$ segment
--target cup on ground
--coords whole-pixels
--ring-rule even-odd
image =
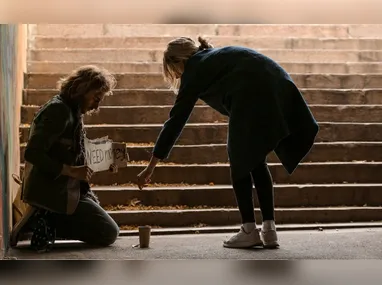
[[[140,248],[148,248],[150,244],[151,227],[149,226],[140,226],[138,227],[139,231],[139,240]]]

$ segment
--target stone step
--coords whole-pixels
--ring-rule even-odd
[[[362,141],[378,141],[382,140],[382,124],[378,123],[334,123],[322,122],[320,125],[320,131],[315,141],[320,142]],[[144,143],[155,141],[162,127],[162,124],[130,125],[86,125],[87,134],[89,138],[96,138],[108,135],[113,141],[122,141],[132,143]],[[187,124],[181,136],[178,141],[179,144],[184,144],[188,145],[197,142],[200,144],[213,144],[226,143],[227,133],[227,123],[215,123],[213,124]],[[20,129],[21,133],[20,142],[26,142],[29,130],[29,125],[21,125]]]
[[[214,47],[219,47],[232,45],[243,46],[256,49],[260,48],[283,49],[318,49],[341,50],[382,50],[382,38],[376,38],[361,39],[353,38],[316,38],[284,37],[271,37],[267,36],[263,37],[253,36],[209,36],[208,39]],[[155,49],[164,48],[169,42],[177,37],[159,36],[153,36],[149,37],[139,36],[126,36],[112,37],[108,36],[92,37],[75,37],[71,36],[67,37],[57,36],[36,36],[33,40],[32,47],[35,49],[42,49],[67,48],[71,49],[80,48],[153,48]]]
[[[151,124],[162,123],[168,119],[171,106],[101,106],[98,113],[88,116],[86,116],[84,120],[86,124]],[[226,122],[227,118],[215,111],[209,107],[204,105],[197,105],[195,108],[191,118],[190,119],[190,123],[197,123]],[[24,106],[21,107],[21,117],[22,123],[29,124],[33,119],[35,112],[40,108],[37,106]]]
[[[326,37],[331,38],[382,38],[382,25],[373,25],[369,24],[361,25],[309,25],[303,24],[281,25],[253,24],[85,24],[39,24],[35,25],[31,25],[30,34],[35,35],[54,36],[71,37],[76,36],[97,37],[101,36],[114,37],[149,36],[187,36],[196,37],[197,35],[214,36],[245,36],[268,37],[288,37],[311,38],[322,38]]]
[[[382,123],[335,123],[323,122],[319,124],[320,130],[316,139],[317,142],[330,142],[353,141],[374,141],[372,142],[382,141]],[[115,141],[134,143],[141,143],[154,142],[162,128],[163,124],[129,125],[113,125],[85,125],[87,136],[91,139],[106,136]],[[227,123],[217,123],[215,124],[187,124],[184,129],[177,143],[187,145],[198,143],[199,144],[215,144],[226,143],[227,137]],[[29,130],[29,125],[21,125],[20,129],[21,134],[20,141],[22,143],[27,141]]]
[[[354,229],[361,229],[382,228],[382,222],[346,222],[342,223],[319,223],[297,224],[285,224],[277,225],[277,232],[286,231],[316,230],[322,231],[325,230]],[[202,224],[189,227],[178,227],[158,228],[153,225],[151,232],[151,236],[158,235],[169,235],[192,234],[206,234],[229,233],[237,233],[238,229],[240,228],[240,224],[235,225],[223,226],[207,226]],[[128,230],[125,231],[126,225],[122,225],[119,236],[139,236],[138,225],[131,226],[127,225]],[[260,228],[261,227],[261,223],[259,221],[257,226]]]
[[[138,205],[163,207],[167,206],[186,205],[190,207],[206,206],[207,207],[236,207],[236,201],[233,190],[231,185],[213,186],[173,186],[169,185],[168,187],[157,187],[147,188],[143,191],[135,187],[112,186],[108,187],[91,187],[100,200],[102,206],[113,205],[128,205],[135,200],[139,201]],[[382,184],[310,184],[308,185],[275,185],[275,207],[318,207],[341,206],[382,206]],[[254,194],[255,205],[259,205],[257,195]]]
[[[141,62],[162,62],[163,54],[163,49],[134,49],[102,48],[68,49],[65,48],[61,49],[33,49],[29,50],[29,60],[34,61],[54,61],[58,62],[65,61],[103,61],[122,62],[126,61]],[[309,62],[334,63],[343,62],[382,62],[382,51],[376,50],[361,51],[347,50],[310,50],[306,49],[302,50],[270,49],[256,49],[265,55],[270,57],[276,61],[293,62]]]
[[[352,184],[356,183],[381,184],[382,180],[380,176],[382,169],[382,162],[367,162],[360,161],[356,162],[327,162],[301,163],[292,175],[288,175],[283,166],[279,163],[269,163],[269,168],[272,174],[274,183],[279,184]],[[159,164],[156,168],[155,172],[152,178],[153,183],[166,185],[171,184],[210,185],[224,185],[231,184],[229,164],[189,164],[185,165],[167,164]],[[119,169],[118,173],[113,174],[107,171],[94,174],[90,182],[94,185],[103,186],[108,185],[118,186],[116,185],[136,183],[137,179],[137,175],[144,169],[147,164],[129,164],[127,167]],[[24,163],[21,166],[21,175],[23,175],[24,167]]]
[[[105,68],[114,73],[135,72],[145,73],[160,72],[162,71],[162,63],[156,62],[151,62],[147,63],[143,62],[101,62],[97,61],[93,62],[66,62],[44,61],[45,62],[37,61],[28,61],[27,66],[28,72],[34,72],[69,73],[73,70],[81,66],[91,64]],[[333,74],[382,73],[382,64],[379,62],[358,62],[336,63],[320,63],[278,62],[288,73],[326,73]]]
[[[346,162],[302,163],[290,177],[281,164],[268,164],[273,177],[274,182],[278,184],[320,184],[343,183],[382,183],[382,179],[380,175],[382,168],[382,162],[359,162]],[[156,183],[167,184],[177,184],[181,183],[194,184],[208,184],[212,183],[216,185],[225,184],[231,184],[229,164],[191,164],[187,165],[165,164],[161,164],[157,166],[152,181]],[[119,169],[118,173],[114,174],[107,172],[96,173],[92,178],[91,183],[98,185],[105,185],[130,183],[136,181],[136,177],[144,168],[146,164],[129,164],[128,167]]]
[[[301,88],[300,90],[308,104],[324,104],[345,105],[364,104],[375,105],[382,104],[382,89],[311,89]],[[173,104],[175,100],[175,96],[173,92],[169,90],[161,89],[117,89],[113,91],[113,96],[107,96],[101,104],[105,106],[122,106],[157,105],[169,105]],[[23,97],[23,103],[26,105],[42,105],[59,91],[55,89],[25,89]]]
[[[344,142],[342,143],[315,143],[309,154],[305,157],[304,162],[323,162],[334,161],[338,162],[355,161],[382,161],[382,142]],[[220,144],[216,145],[175,145],[168,160],[174,163],[183,164],[187,164],[198,163],[202,164],[217,163],[227,163],[228,161],[227,149],[226,144]],[[145,161],[149,159],[153,146],[128,146],[128,150],[131,160],[136,161]],[[272,152],[268,157],[268,162],[275,163],[279,162],[277,156]]]
[[[109,213],[116,222],[120,225],[154,225],[162,227],[176,227],[189,226],[197,224],[204,224],[212,226],[235,225],[240,223],[240,216],[238,210],[234,209],[202,209],[200,210],[164,210],[142,211],[110,211]],[[275,218],[278,224],[315,223],[334,223],[357,222],[363,222],[380,221],[382,214],[382,207],[341,207],[323,208],[275,208]],[[261,220],[261,216],[259,210],[255,208],[256,220]]]
[[[116,73],[158,73],[162,72],[162,63],[158,62],[119,62],[85,61],[81,62],[77,61],[62,62],[52,61],[30,61],[30,59],[27,63],[27,68],[28,72],[35,73],[69,73],[73,70],[85,65],[94,65],[105,68],[111,72]],[[359,67],[362,69],[367,70],[372,69],[376,71],[379,70],[380,63],[354,63],[360,65],[366,65],[369,67]],[[340,64],[342,65],[336,69],[345,70],[344,64]],[[291,62],[286,64],[292,64]],[[355,66],[354,64],[351,65]],[[351,67],[354,68],[358,67]]]
[[[305,157],[304,162],[323,162],[334,161],[338,162],[355,161],[382,161],[382,142],[344,142],[342,143],[315,143],[309,154]],[[207,145],[175,145],[167,161],[179,164],[187,164],[198,163],[202,164],[219,163],[228,163],[227,149],[226,144],[209,144]],[[129,156],[132,161],[146,161],[149,159],[154,143],[143,145],[128,145]],[[268,162],[275,163],[279,162],[277,157],[273,152],[268,155]],[[25,143],[20,148],[21,161],[24,162]]]
[[[299,88],[310,88],[333,89],[352,89],[375,88],[382,88],[382,74],[353,75],[343,74],[291,74],[291,77]],[[116,89],[161,89],[168,88],[168,86],[165,82],[161,73],[123,73],[121,74],[115,74],[117,81]],[[56,88],[59,79],[67,74],[55,73],[29,73],[25,75],[25,82],[24,86],[29,89],[52,89]]]
[[[102,106],[97,114],[85,117],[85,124],[153,124],[164,123],[168,118],[172,106]],[[317,121],[324,122],[357,122],[361,123],[374,122],[376,123],[381,122],[382,114],[382,105],[310,105],[311,110]],[[208,106],[204,105],[199,105],[194,108],[188,123],[202,123],[227,122],[227,117],[222,115]],[[24,106],[21,107],[21,124],[31,124],[35,113],[40,108],[37,106]]]

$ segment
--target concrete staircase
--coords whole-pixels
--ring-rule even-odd
[[[134,226],[148,224],[162,228],[195,227],[199,230],[207,229],[226,230],[241,222],[230,183],[226,149],[226,119],[200,102],[171,154],[169,161],[158,166],[153,178],[155,184],[140,192],[133,183],[150,156],[150,151],[175,98],[164,83],[161,74],[162,51],[169,40],[176,36],[206,35],[215,46],[230,45],[242,45],[254,48],[275,59],[290,73],[311,107],[321,129],[313,150],[293,175],[289,177],[273,153],[268,159],[275,183],[276,220],[283,225],[330,223],[359,223],[382,221],[382,27],[361,25],[178,25],[30,25],[28,71],[26,75],[22,110],[21,143],[26,143],[30,123],[37,108],[56,93],[56,83],[60,76],[83,64],[94,64],[105,67],[117,75],[118,85],[114,95],[106,98],[99,114],[86,118],[87,134],[91,138],[109,135],[113,140],[128,143],[132,164],[115,175],[105,173],[97,174],[92,181],[94,189],[115,220],[125,229],[134,229]]]

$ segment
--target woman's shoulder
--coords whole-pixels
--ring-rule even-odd
[[[259,52],[251,48],[242,46],[230,45],[226,45],[228,46],[216,47],[218,48],[213,48],[198,52],[195,57],[195,60],[202,60],[207,59],[211,57],[218,56],[235,57],[245,55],[250,55],[248,54],[255,55],[255,56],[260,54]]]

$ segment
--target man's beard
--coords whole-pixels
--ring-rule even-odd
[[[93,114],[98,114],[100,112],[100,108],[99,107],[95,109],[92,109],[86,112],[85,115],[90,116],[95,115]]]

